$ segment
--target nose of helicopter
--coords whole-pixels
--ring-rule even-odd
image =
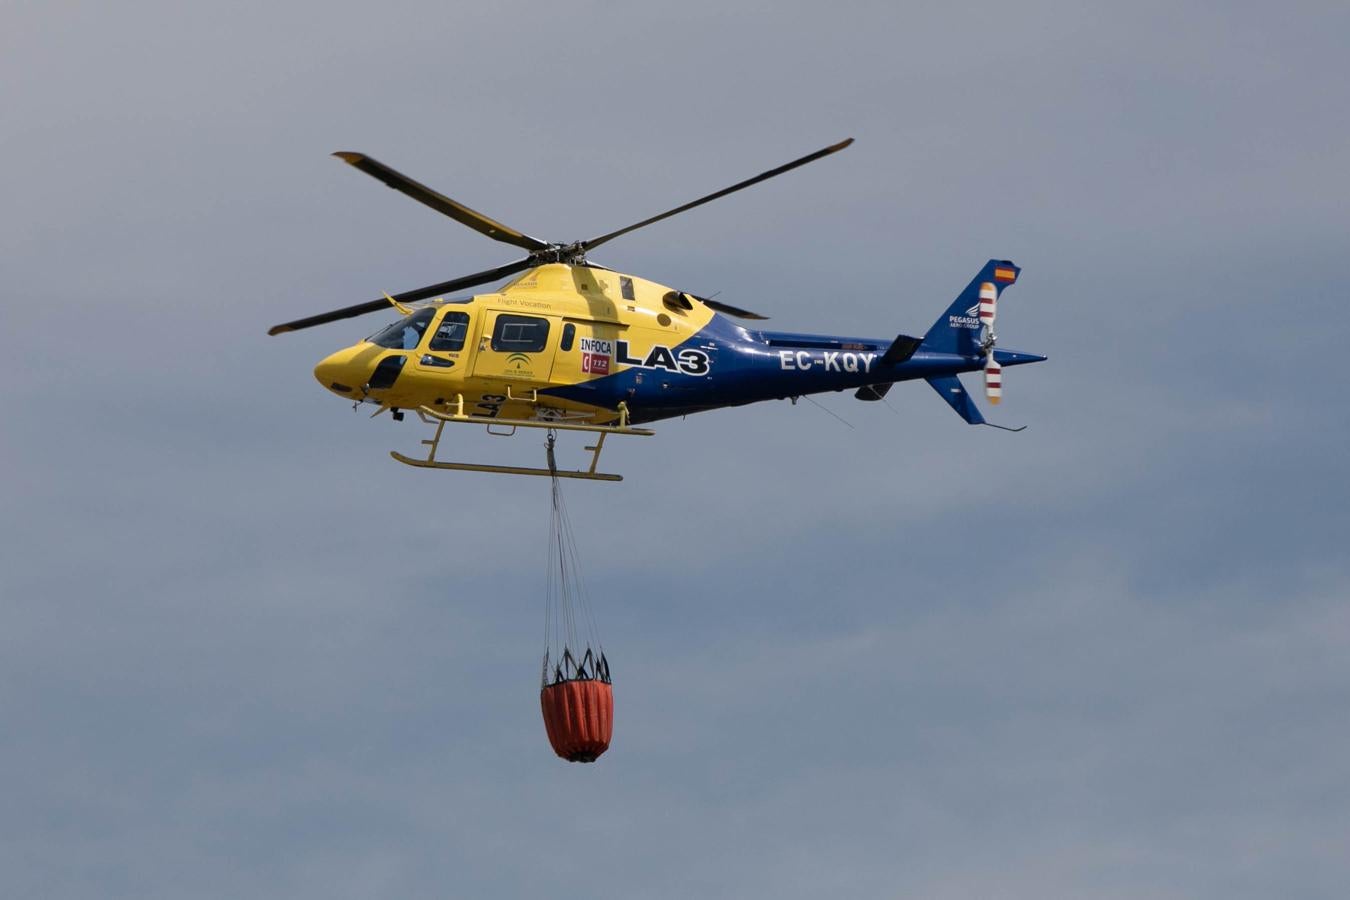
[[[346,348],[327,356],[316,365],[314,371],[315,378],[326,388],[340,395],[350,395],[356,392],[357,388],[367,380],[366,373],[360,371],[363,367],[354,359],[356,348]]]

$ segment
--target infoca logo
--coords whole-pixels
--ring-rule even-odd
[[[581,351],[590,353],[601,354],[607,356],[612,356],[613,352],[613,342],[606,339],[602,339],[582,337],[580,340],[580,347]]]
[[[610,371],[610,364],[613,353],[613,342],[609,340],[590,338],[581,338],[580,342],[581,358],[581,370],[584,374],[601,375],[608,375]]]

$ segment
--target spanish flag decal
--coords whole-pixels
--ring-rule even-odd
[[[1016,276],[1015,270],[1008,268],[996,267],[993,272],[995,280],[1005,282],[1011,282],[1015,280]]]

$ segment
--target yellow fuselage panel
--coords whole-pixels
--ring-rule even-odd
[[[608,407],[554,397],[535,397],[535,392],[551,387],[577,385],[625,370],[617,350],[622,345],[630,358],[644,359],[654,346],[677,347],[707,325],[715,313],[700,303],[665,303],[669,287],[612,271],[550,263],[527,271],[496,293],[475,296],[470,302],[441,304],[414,347],[382,347],[367,341],[331,355],[316,367],[315,374],[322,384],[345,398],[371,400],[397,408],[450,407],[462,395],[466,413],[499,418],[532,418],[541,406],[587,414],[595,421],[610,421],[614,411]],[[462,346],[459,350],[435,350],[432,337],[450,312],[470,317]],[[506,340],[512,328],[532,324],[547,321],[547,336],[542,345],[514,350]],[[405,358],[388,387],[380,387],[382,371],[386,378],[397,356]]]

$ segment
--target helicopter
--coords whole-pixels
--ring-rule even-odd
[[[841,151],[854,141],[850,138],[705,196],[599,237],[567,243],[546,242],[498,222],[361,153],[342,151],[333,155],[393,189],[493,239],[527,251],[524,259],[414,290],[276,325],[267,333],[275,335],[393,308],[403,317],[360,342],[325,357],[313,370],[322,387],[358,406],[365,403],[401,422],[407,410],[435,429],[418,458],[391,451],[394,460],[416,467],[618,481],[622,475],[596,471],[608,435],[652,436],[646,423],[721,408],[851,389],[860,401],[881,401],[894,383],[923,379],[969,424],[1006,428],[987,422],[957,376],[982,370],[986,397],[992,405],[1002,400],[1002,368],[1044,361],[1046,356],[998,348],[994,329],[1001,293],[1018,280],[1021,269],[1006,259],[990,259],[925,334],[877,339],[769,331],[743,325],[768,318],[758,313],[610,269],[588,259],[590,251],[616,238]],[[450,461],[437,457],[446,424],[482,425],[495,435],[509,436],[526,427],[550,430],[548,467],[509,466]],[[554,432],[571,430],[595,435],[588,469],[559,470],[552,454]],[[511,278],[494,292],[459,298],[450,294]]]

